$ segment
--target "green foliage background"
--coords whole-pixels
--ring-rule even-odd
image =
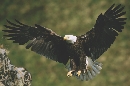
[[[65,0],[67,1],[59,0],[4,0],[0,2],[0,30],[5,29],[7,29],[2,25],[7,24],[6,19],[13,21],[16,19],[24,23],[29,25],[34,26],[35,23],[49,28],[56,32],[58,34],[62,36],[66,34],[70,34],[79,35],[83,34],[92,28],[95,23],[96,19],[100,13],[104,13],[113,3],[119,4],[123,4],[127,13],[125,17],[127,17],[128,18],[126,22],[125,28],[122,33],[118,36],[116,40],[109,50],[102,55],[98,60],[104,64],[100,74],[96,76],[93,80],[89,81],[82,81],[78,80],[74,77],[69,78],[66,76],[67,72],[64,65],[60,64],[56,62],[45,58],[45,57],[38,55],[35,53],[25,49],[25,46],[20,46],[17,44],[13,44],[12,41],[8,41],[4,38],[2,37],[3,33],[4,32],[0,31],[0,44],[3,44],[5,48],[9,50],[10,51],[9,55],[8,55],[12,63],[13,64],[17,66],[21,66],[27,69],[32,75],[32,86],[129,86],[130,84],[130,30],[130,1],[128,0]]]

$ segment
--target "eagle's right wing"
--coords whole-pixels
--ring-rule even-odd
[[[113,4],[104,14],[100,14],[97,19],[96,22],[96,23],[92,29],[85,34],[78,37],[78,42],[79,40],[82,44],[84,48],[86,55],[91,57],[94,60],[98,58],[109,48],[114,41],[118,35],[119,32],[122,32],[123,27],[124,29],[124,24],[126,24],[125,20],[127,19],[125,18],[120,18],[127,12],[122,12],[124,8],[125,7],[121,7],[121,5],[119,5],[115,7],[114,8],[115,4]]]
[[[30,26],[23,24],[16,20],[17,24],[11,22],[7,20],[7,22],[11,25],[5,25],[6,28],[10,28],[7,30],[3,30],[3,31],[8,33],[7,35],[3,35],[9,38],[8,40],[13,40],[14,43],[19,43],[19,45],[25,45],[23,44],[27,43],[26,49],[32,48],[31,49],[31,50],[37,53],[47,57],[47,58],[57,61],[61,63],[66,64],[69,58],[66,47],[66,42],[64,42],[63,37],[62,37],[58,35],[54,32],[51,30],[36,24],[35,23],[35,27]],[[29,43],[26,42],[30,41],[29,42]]]

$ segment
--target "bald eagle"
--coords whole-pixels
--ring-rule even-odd
[[[114,41],[118,35],[119,32],[122,32],[123,27],[124,29],[124,24],[126,24],[125,20],[128,18],[125,18],[121,17],[127,13],[123,11],[124,7],[120,5],[115,6],[115,4],[114,4],[103,14],[101,13],[98,17],[96,21],[96,23],[92,29],[84,34],[79,36],[70,35],[66,35],[63,37],[62,37],[58,35],[50,29],[43,27],[37,24],[35,24],[34,28],[33,26],[29,26],[22,23],[17,20],[15,20],[17,24],[13,23],[8,20],[6,21],[11,25],[4,25],[4,26],[9,29],[3,31],[9,33],[7,34],[3,35],[9,39],[7,40],[13,40],[13,43],[19,43],[19,45],[23,45],[27,42],[26,49],[31,49],[31,51],[33,51],[41,55],[45,56],[45,57],[64,64],[68,70],[67,76],[69,77],[72,76],[76,76],[78,79],[83,80],[89,80],[96,76],[96,75],[100,73],[100,71],[102,68],[102,64],[96,61],[109,47],[110,49],[111,43],[112,45]],[[68,65],[65,64],[69,63],[68,64]]]

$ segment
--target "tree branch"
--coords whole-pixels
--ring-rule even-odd
[[[0,86],[31,86],[31,83],[32,79],[31,75],[25,68],[21,67],[15,67],[15,66],[11,64],[11,62],[7,56],[7,50],[6,50],[2,48],[0,48]]]

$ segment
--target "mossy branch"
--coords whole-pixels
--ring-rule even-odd
[[[0,47],[0,86],[31,86],[31,83],[32,79],[31,75],[25,68],[21,67],[17,67],[11,64],[11,62],[7,56],[7,52],[6,49],[4,49]]]

